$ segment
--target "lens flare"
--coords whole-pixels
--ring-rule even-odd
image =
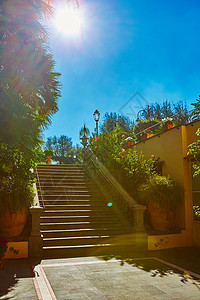
[[[57,29],[67,35],[73,35],[80,34],[82,30],[82,25],[83,21],[81,16],[80,13],[79,9],[74,8],[67,6],[63,8],[59,8],[55,16],[55,22]]]

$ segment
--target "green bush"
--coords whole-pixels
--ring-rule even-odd
[[[125,140],[128,134],[117,127],[116,130],[109,133],[105,132],[97,138],[91,138],[89,147],[97,156],[100,160],[107,168],[111,173],[122,185],[129,193],[139,201],[138,186],[146,182],[155,172],[155,159],[153,154],[150,159],[145,159],[143,154],[138,152],[135,148],[125,150],[124,146],[127,142]]]
[[[195,142],[189,145],[189,150],[188,154],[191,154],[194,158],[194,162],[192,166],[193,166],[194,172],[194,176],[200,176],[200,140],[197,140],[197,142]],[[196,135],[200,137],[200,129],[199,127],[196,133]]]
[[[134,126],[133,130],[133,134],[134,134],[137,141],[139,142],[141,141],[141,137],[142,133],[146,132],[156,134],[161,132],[160,128],[159,130],[160,121],[155,119],[149,119],[145,120],[142,120]]]
[[[143,204],[147,205],[151,201],[155,202],[159,204],[161,208],[169,208],[173,209],[177,207],[183,200],[183,191],[181,187],[177,185],[175,181],[172,178],[163,176],[155,175],[152,178],[145,183],[141,185],[139,189],[141,197],[142,201],[143,199]]]
[[[21,210],[21,208],[25,206],[29,207],[33,202],[34,197],[33,184],[35,180],[35,175],[30,169],[35,167],[35,163],[28,157],[27,157],[21,152],[17,149],[8,147],[7,145],[1,144],[0,147],[0,214],[5,213],[6,208],[12,213]]]
[[[45,149],[44,151],[44,155],[47,156],[53,156],[54,154],[53,150],[51,149]]]

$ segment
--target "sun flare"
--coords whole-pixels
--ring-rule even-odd
[[[82,25],[83,21],[81,16],[80,13],[79,9],[71,8],[73,7],[66,6],[65,8],[61,8],[56,12],[55,19],[55,23],[58,30],[68,35],[73,35],[80,34],[82,30]]]

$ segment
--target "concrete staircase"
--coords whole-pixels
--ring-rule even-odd
[[[126,234],[126,230],[119,217],[114,211],[112,206],[108,207],[107,202],[102,194],[92,180],[85,175],[83,166],[79,165],[39,165],[37,169],[39,177],[40,184],[37,182],[38,193],[41,207],[44,203],[44,212],[41,218],[41,230],[43,237],[43,256],[47,258],[56,257],[67,257],[102,254],[110,253],[108,249],[114,248],[115,244],[116,236]],[[42,192],[40,194],[40,186]]]

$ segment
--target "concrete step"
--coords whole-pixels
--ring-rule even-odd
[[[43,188],[42,190],[44,195],[58,195],[73,194],[77,194],[79,193],[80,195],[89,194],[91,193],[85,188],[86,189],[81,189],[77,187],[78,188],[67,188],[61,189],[57,188],[47,189],[49,188],[45,189]]]
[[[60,191],[62,190],[69,189],[78,190],[76,189],[83,190],[87,190],[88,192],[88,189],[86,185],[84,184],[86,183],[73,183],[75,182],[70,183],[66,183],[66,184],[62,182],[58,182],[54,184],[53,182],[47,182],[45,183],[44,181],[44,183],[40,185],[41,189],[44,190],[50,190],[59,189]],[[37,187],[39,191],[39,185],[37,183]]]
[[[53,170],[84,170],[83,165],[44,165],[40,164],[37,166],[37,170],[50,170],[48,171]]]
[[[99,244],[103,244],[108,243],[108,239],[111,238],[109,235],[106,235],[102,236],[91,236],[73,237],[67,237],[49,238],[43,238],[43,247],[50,246],[67,246],[84,245]]]
[[[49,185],[53,186],[58,185],[78,185],[82,184],[80,185],[85,185],[85,183],[84,179],[79,178],[79,179],[67,177],[68,178],[63,177],[59,178],[46,178],[48,177],[41,178],[40,176],[40,186]]]
[[[41,188],[42,191],[48,192],[52,191],[54,194],[54,190],[57,191],[61,192],[62,191],[78,191],[83,192],[81,191],[85,192],[85,191],[89,192],[88,188],[84,185],[78,184],[80,185],[59,185],[53,186],[52,184],[50,185],[42,185]],[[39,191],[40,191],[39,186],[37,186],[38,190]]]
[[[43,230],[41,232],[42,234],[45,238],[50,237],[81,237],[91,235],[105,235],[109,233],[111,236],[123,234],[125,233],[123,229],[124,228],[115,229],[117,228],[109,228],[109,230],[104,228],[105,229],[99,228],[84,228],[86,229],[80,228],[82,229],[71,229],[65,230],[61,229]]]
[[[57,209],[58,210],[45,210],[43,213],[43,215],[48,216],[79,216],[77,215],[86,216],[99,216],[97,215],[104,216],[109,216],[111,217],[115,215],[115,213],[111,210],[110,209],[105,207],[105,209],[85,209],[80,210],[82,209],[61,210]]]
[[[83,229],[90,228],[94,229],[98,228],[105,229],[109,230],[109,228],[114,228],[119,229],[121,226],[121,224],[113,222],[114,221],[110,220],[106,222],[100,222],[102,221],[96,222],[85,221],[79,222],[80,221],[74,222],[63,222],[55,223],[53,222],[49,223],[45,222],[41,222],[41,230],[55,230],[59,229],[59,230],[78,229]]]
[[[42,171],[38,172],[38,175],[42,177],[69,177],[73,176],[72,177],[76,176],[79,177],[83,177],[85,178],[84,172],[80,172],[74,171],[75,172],[69,171],[71,172],[67,171],[63,171],[61,172],[57,171],[45,172]]]
[[[93,203],[89,200],[83,200],[67,199],[62,200],[58,199],[50,200],[45,199],[44,202],[45,209],[47,206],[45,205],[55,205],[53,206],[62,205],[87,205],[87,204],[91,206],[94,204],[92,203],[96,204],[98,202],[102,203],[100,202],[102,201],[93,201]],[[42,200],[40,201],[41,203],[42,205]],[[102,205],[104,204],[105,205],[103,202]]]
[[[54,205],[53,203],[51,204],[45,203],[45,210],[63,210],[61,209],[68,210],[68,211],[71,210],[77,209],[76,208],[80,210],[84,210],[89,208],[90,209],[102,209],[106,207],[107,207],[106,203],[96,202],[92,203],[90,202],[85,203],[81,202],[81,204],[75,204],[58,204]],[[41,204],[42,206],[42,203]]]
[[[83,166],[65,165],[39,165],[38,171],[42,193],[38,192],[41,204],[44,199],[45,210],[41,217],[41,232],[43,236],[43,249],[44,257],[70,257],[88,255],[95,253],[108,253],[110,248],[114,249],[115,236],[125,234],[125,230],[118,217],[114,212],[112,207],[107,206],[107,201],[94,183],[85,175]],[[39,184],[37,184],[38,191],[40,189]]]
[[[115,222],[117,223],[118,219],[116,216],[112,216],[112,220],[111,218],[111,217],[107,215],[107,216],[98,215],[94,216],[90,215],[90,216],[85,215],[85,216],[78,215],[76,216],[43,216],[43,214],[40,218],[42,223],[58,223],[63,222],[61,223],[70,222],[86,222],[84,221],[91,222],[102,222],[106,223],[110,221]]]
[[[76,197],[75,195],[71,196],[67,196],[63,197],[59,196],[55,197],[44,197],[43,195],[43,199],[46,203],[52,204],[57,202],[57,204],[84,204],[85,201],[85,204],[89,204],[90,203],[92,205],[97,202],[105,203],[105,199],[92,198],[80,196]],[[40,198],[41,200],[42,196],[39,196],[39,200]]]
[[[48,184],[46,185],[41,185],[42,189],[45,190],[61,190],[59,191],[64,190],[68,190],[66,189],[75,190],[83,190],[83,191],[87,190],[87,191],[89,190],[85,184],[86,183],[82,184],[80,183],[76,184],[72,183],[68,185],[67,184],[63,184],[62,182],[55,185],[52,185],[52,182],[48,182]],[[40,186],[38,185],[37,185],[38,187]]]
[[[48,181],[53,182],[51,181],[55,182],[53,181],[57,182],[58,181],[64,182],[68,182],[72,181],[70,182],[76,181],[80,183],[81,182],[85,184],[85,181],[84,176],[74,175],[66,176],[58,175],[54,175],[50,174],[52,175],[40,175],[40,182]]]
[[[71,194],[73,193],[63,194],[49,194],[43,193],[42,196],[43,194],[43,199],[46,200],[53,200],[58,199],[63,200],[67,199],[65,200],[71,199],[84,200],[88,200],[92,197],[91,196],[88,192],[87,194],[81,193],[82,194],[75,193]]]

